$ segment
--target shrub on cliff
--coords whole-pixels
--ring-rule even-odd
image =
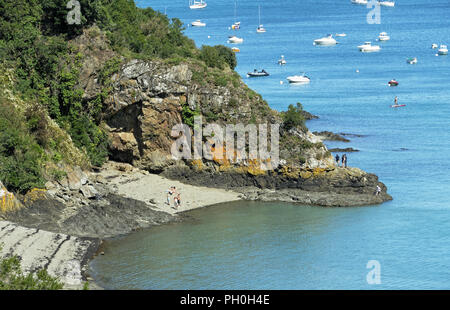
[[[207,46],[203,45],[200,52],[200,59],[205,62],[205,64],[209,67],[223,69],[224,65],[229,66],[233,71],[237,64],[236,56],[230,48],[222,45],[212,46]]]
[[[296,107],[295,105],[290,104],[287,111],[281,113],[283,121],[283,128],[287,131],[291,130],[293,128],[298,128],[304,131],[306,131],[307,130],[303,113],[303,108],[301,104],[302,103],[297,103]]]

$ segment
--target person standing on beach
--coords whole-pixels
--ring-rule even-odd
[[[378,184],[376,188],[375,195],[378,196],[381,192],[381,188]]]
[[[339,162],[340,158],[338,154],[336,154],[335,159],[338,166],[339,166]]]
[[[344,154],[342,156],[342,167],[347,168],[347,156],[348,155]]]
[[[173,193],[173,188],[175,188],[171,186],[166,192],[167,192],[167,200],[166,204],[169,205],[170,205],[170,197]]]

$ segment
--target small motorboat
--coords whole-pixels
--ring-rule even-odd
[[[234,44],[238,44],[243,43],[244,40],[242,39],[244,38],[240,38],[236,36],[229,36],[228,42]]]
[[[393,79],[389,81],[388,84],[390,87],[397,86],[399,85],[399,82],[394,79]]]
[[[236,47],[233,47],[231,50],[236,53],[240,52],[240,49]]]
[[[284,60],[284,55],[281,55],[281,59],[278,60],[278,64],[281,65],[285,65],[287,63],[285,59]]]
[[[378,1],[378,4],[381,6],[389,7],[393,7],[395,6],[395,2],[393,1]]]
[[[351,0],[352,5],[353,4],[366,5],[368,4],[368,0]]]
[[[381,49],[380,46],[376,45],[372,45],[371,42],[366,42],[362,45],[358,46],[358,49],[362,52],[377,52]]]
[[[313,45],[324,45],[322,46],[336,45],[337,43],[337,41],[333,38],[331,34],[326,35],[328,36],[318,39],[314,40]]]
[[[259,25],[256,31],[259,33],[265,33],[266,31],[266,29],[262,26],[264,25]]]
[[[447,45],[440,45],[438,52],[438,55],[446,55],[448,54],[448,50]]]
[[[348,36],[344,33],[339,33],[334,35],[336,36],[334,37],[344,37]]]
[[[381,41],[386,41],[390,40],[390,36],[385,32],[381,32],[379,35],[378,40]]]
[[[415,58],[409,58],[406,60],[408,64],[417,64],[418,60],[417,62],[417,57],[413,57]]]
[[[289,82],[290,83],[308,83],[310,82],[310,78],[303,74],[304,75],[298,76],[299,75],[293,76],[286,77]]]
[[[195,27],[205,27],[206,25],[207,24],[200,21],[201,20],[197,20],[191,23],[191,25]]]
[[[239,30],[240,28],[240,24],[242,23],[238,22],[235,22],[231,27],[231,29],[235,30]]]
[[[397,104],[396,105],[392,105],[389,107],[393,108],[404,107],[407,105],[405,104]]]
[[[207,7],[207,3],[205,1],[201,0],[200,1],[192,0],[194,1],[190,1],[190,6],[189,4],[190,9],[202,9],[206,7]]]
[[[431,47],[433,49],[439,48],[438,47],[438,45],[433,43]]]
[[[264,70],[264,69],[260,71],[256,71],[258,70],[256,69],[255,68],[253,72],[248,72],[247,75],[249,77],[258,77],[269,76],[269,73]]]

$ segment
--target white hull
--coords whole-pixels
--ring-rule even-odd
[[[198,2],[199,1],[194,1],[192,2],[191,2],[189,6],[191,10],[192,9],[202,9],[207,7],[207,3],[202,1]]]
[[[378,46],[371,46],[373,47],[368,47],[360,49],[361,52],[369,53],[372,52],[377,52],[381,50],[382,49]]]
[[[228,42],[234,44],[238,44],[243,43],[244,40],[241,38],[236,37],[232,37],[230,38],[229,38]]]
[[[289,76],[291,77],[287,77],[287,79],[289,82],[290,83],[310,83],[310,79],[308,77],[304,76]]]
[[[390,40],[390,36],[379,36],[379,41],[386,41]]]
[[[438,55],[446,55],[448,54],[448,50],[446,45],[441,45],[438,51]]]
[[[390,7],[394,7],[395,6],[395,2],[387,1],[382,1],[378,2],[380,6]]]
[[[417,64],[418,61],[417,58],[412,58],[414,59],[408,59],[407,62],[409,64]]]
[[[206,23],[203,23],[199,21],[195,21],[191,23],[192,26],[197,27],[205,27],[206,25]]]
[[[317,45],[326,46],[336,45],[337,43],[337,41],[333,38],[330,36],[328,37],[322,38],[314,40],[313,45]]]
[[[351,0],[352,5],[353,4],[366,5],[368,4],[368,1],[366,0]]]

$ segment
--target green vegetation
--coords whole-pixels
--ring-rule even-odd
[[[203,45],[201,49],[200,54],[200,59],[203,60],[208,67],[223,69],[226,64],[227,66],[233,70],[237,66],[237,62],[235,54],[231,49],[222,45],[212,46],[207,46]]]
[[[40,270],[34,273],[31,273],[24,275],[21,269],[20,259],[16,256],[0,259],[0,290],[59,290],[63,288],[63,284],[56,278],[49,275],[45,269]]]
[[[295,106],[291,104],[286,112],[282,112],[283,126],[284,129],[288,131],[293,128],[298,128],[302,130],[302,131],[306,131],[307,129],[305,124],[305,120],[303,114],[303,108],[301,104],[302,103],[297,103],[297,105]]]
[[[182,106],[182,110],[181,114],[183,123],[187,125],[192,128],[194,128],[194,120],[195,116],[200,115],[200,112],[196,110],[193,110],[190,108],[188,103],[183,103]]]

